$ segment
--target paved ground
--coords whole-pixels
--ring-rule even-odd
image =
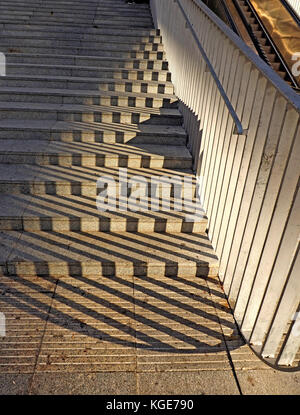
[[[86,278],[80,277],[57,280],[49,278],[18,277],[2,277],[1,310],[6,314],[7,330],[6,337],[0,339],[0,394],[7,394],[226,394],[300,394],[300,373],[286,373],[275,371],[258,359],[240,337],[221,287],[216,278],[197,279],[143,277],[126,278],[114,277]]]

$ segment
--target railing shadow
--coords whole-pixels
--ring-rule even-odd
[[[225,352],[229,341],[233,347],[241,347],[242,339],[234,345],[231,334],[237,331],[224,297],[218,288],[218,280],[209,274],[209,263],[217,257],[205,250],[208,246],[205,238],[201,235],[176,234],[168,235],[168,247],[164,243],[163,237],[159,233],[149,234],[144,240],[142,234],[122,233],[103,235],[83,232],[80,226],[81,216],[87,212],[90,217],[98,218],[100,214],[94,205],[94,212],[90,211],[91,203],[95,202],[94,197],[83,195],[82,182],[88,175],[88,180],[94,180],[96,197],[96,176],[100,171],[96,168],[103,164],[85,167],[82,161],[83,154],[96,153],[101,148],[102,154],[122,156],[122,168],[127,166],[128,153],[144,157],[143,168],[149,167],[145,161],[151,157],[143,148],[143,143],[136,143],[140,137],[138,129],[144,125],[156,125],[158,118],[164,115],[147,88],[147,80],[138,79],[143,82],[140,93],[149,95],[144,97],[145,109],[133,95],[127,94],[128,109],[124,108],[124,96],[111,86],[107,94],[111,108],[115,110],[111,123],[102,118],[100,105],[99,90],[95,89],[95,96],[89,104],[83,102],[88,110],[94,110],[93,120],[87,122],[77,114],[76,119],[68,121],[72,133],[66,141],[76,157],[76,164],[56,172],[51,171],[51,180],[47,179],[47,167],[43,167],[45,174],[45,194],[34,194],[22,217],[36,217],[38,210],[44,206],[48,194],[56,196],[55,203],[47,206],[39,219],[41,232],[25,231],[27,240],[22,237],[15,245],[6,265],[5,277],[0,278],[0,301],[36,317],[41,320],[97,340],[132,348],[184,354]],[[206,259],[196,271],[194,278],[185,278],[178,273],[178,260],[191,261],[200,251]],[[157,91],[160,96],[161,108],[177,108],[176,99],[164,98],[165,87],[155,78],[159,75],[153,72],[154,80],[158,82]],[[70,219],[70,231],[76,231],[72,236],[56,230],[53,219],[56,215]],[[63,179],[65,173],[76,182],[68,195],[60,195],[57,182]],[[51,262],[68,264],[68,276],[51,275]],[[40,278],[32,280],[18,269],[21,262],[29,262],[33,267],[33,273]],[[160,272],[156,275],[149,273],[148,263],[150,259],[160,264]],[[117,261],[132,265],[127,275],[120,276]],[[150,61],[147,69],[151,69],[150,51],[130,51],[132,59],[141,54]],[[113,145],[104,142],[103,125],[114,137]],[[124,92],[133,92],[134,81],[128,80]],[[20,193],[31,194],[32,189],[25,185],[20,187]],[[103,323],[108,329],[95,328],[90,321]],[[122,122],[121,107],[130,119],[127,123]],[[52,165],[60,166],[59,157],[52,156]],[[76,200],[75,206],[70,207],[74,193],[82,198]],[[140,216],[155,217],[154,213],[141,211]],[[115,212],[116,217],[132,217],[127,213]],[[88,273],[85,264],[93,266],[96,273]],[[130,168],[132,173],[141,174],[139,166]],[[177,246],[186,246],[185,252],[175,252]],[[109,333],[109,328],[117,329],[119,334],[113,335]],[[154,154],[160,155],[159,145],[152,149]],[[79,223],[72,228],[71,223],[79,217]],[[60,310],[60,305],[69,308],[69,312]],[[163,53],[157,52],[157,58],[163,60]],[[177,213],[170,211],[168,215],[177,218]],[[98,306],[104,307],[107,312],[99,312]],[[88,140],[83,136],[91,132]],[[78,153],[78,141],[82,144]],[[157,170],[150,173],[159,176]],[[56,134],[56,140],[63,139]],[[37,292],[43,295],[37,299]],[[130,336],[125,340],[121,335]],[[76,313],[84,317],[74,317]],[[117,316],[111,318],[110,312]],[[103,229],[96,227],[95,232]],[[82,299],[89,301],[88,306]],[[100,267],[105,262],[106,268]]]
[[[58,279],[46,274],[47,264],[35,264],[35,273],[40,276],[41,284],[19,274],[18,267],[14,267],[10,264],[8,274],[0,285],[2,301],[46,321],[64,328],[71,327],[72,331],[100,340],[128,347],[157,350],[164,352],[185,353],[189,354],[203,352],[207,353],[226,350],[226,342],[232,342],[231,334],[237,327],[225,318],[231,314],[229,309],[223,305],[224,299],[222,293],[207,286],[205,278],[192,280],[179,277],[166,275],[161,278],[148,276],[147,271],[132,278],[115,276],[112,268],[108,275],[90,278],[86,276],[81,261],[69,263],[69,276],[73,279],[71,284],[68,278]],[[132,340],[125,340],[118,335],[114,336],[85,322],[85,318],[91,318],[98,323],[102,322],[107,326],[116,329],[121,333],[132,336]],[[35,247],[35,254],[31,256],[31,260],[39,261],[39,254],[44,254],[43,242],[50,243],[46,233],[43,237],[31,232]],[[166,335],[169,339],[182,342],[182,347],[174,347],[170,341],[165,342],[137,327],[138,325],[155,330],[156,335]],[[53,243],[51,253],[56,260],[71,261],[66,254],[58,254],[57,245]],[[36,298],[32,293],[42,293],[44,297],[55,301],[49,311],[49,303]],[[77,254],[85,255],[89,250],[89,245],[80,241],[80,233],[77,242],[82,245],[80,253],[76,248]],[[66,306],[71,309],[72,313],[66,313],[57,308],[54,304]],[[66,243],[65,247],[70,252],[75,251],[68,244],[70,238],[61,234]],[[86,317],[79,319],[71,315],[74,311]],[[95,235],[93,241],[96,247],[102,241]],[[168,320],[167,324],[156,320],[152,315]],[[124,249],[130,238],[123,234]],[[108,311],[103,313],[96,310],[99,305]],[[220,329],[220,325],[230,331],[229,336]],[[116,318],[109,317],[109,311],[117,314]],[[121,321],[126,316],[129,324],[125,324]],[[80,301],[74,299],[74,295],[85,299]],[[86,305],[84,301],[89,301],[95,308]],[[45,288],[46,281],[53,289]],[[99,254],[94,260],[102,261]],[[16,282],[21,288],[13,288]],[[206,340],[198,340],[202,335]],[[191,330],[191,335],[187,334],[187,330]],[[144,312],[136,312],[136,308]],[[141,245],[141,251],[146,249]],[[199,323],[205,319],[205,324]],[[101,291],[101,296],[96,294]],[[216,279],[210,278],[216,283]],[[117,282],[118,288],[114,287]],[[110,300],[113,295],[114,301]],[[172,327],[172,324],[179,328]]]

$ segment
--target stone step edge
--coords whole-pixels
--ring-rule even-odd
[[[54,69],[76,70],[91,71],[98,71],[111,72],[124,71],[124,73],[134,73],[141,72],[149,74],[157,73],[159,75],[164,74],[169,77],[171,74],[170,70],[156,69],[152,69],[144,68],[146,69],[134,68],[119,67],[97,66],[92,66],[72,65],[66,64],[68,65],[59,65],[39,64],[35,63],[35,64],[19,62],[19,63],[16,62],[6,63],[6,68],[14,67],[21,68],[31,68]],[[120,78],[126,80],[130,81],[130,79],[124,78]],[[171,82],[170,80],[165,82]]]
[[[29,95],[27,94],[37,95],[58,96],[63,98],[66,97],[75,97],[100,98],[115,98],[113,97],[122,98],[138,98],[147,100],[148,99],[169,100],[172,102],[177,102],[177,97],[173,94],[169,94],[136,92],[120,91],[104,91],[88,90],[82,89],[80,90],[76,89],[54,88],[15,87],[0,87],[0,93],[4,94]],[[132,106],[131,108],[137,108]],[[142,108],[148,108],[146,106]]]
[[[123,78],[93,78],[87,77],[71,76],[35,75],[23,75],[14,74],[10,75],[3,77],[4,83],[6,80],[11,81],[18,81],[22,80],[27,81],[52,81],[70,82],[99,83],[99,84],[106,83],[119,83],[123,84],[125,83],[138,85],[141,84],[146,84],[150,86],[159,86],[161,85],[165,87],[172,88],[173,86],[172,82],[168,81],[162,81],[144,80],[134,79],[134,80]],[[114,92],[113,90],[109,92]]]
[[[31,57],[44,59],[45,57],[49,58],[58,59],[71,59],[75,61],[80,59],[87,60],[95,60],[95,62],[100,60],[107,61],[111,61],[120,62],[126,64],[127,62],[132,63],[161,63],[163,67],[163,65],[167,66],[168,62],[165,60],[159,60],[157,61],[152,59],[132,58],[121,58],[113,56],[96,56],[74,55],[47,54],[40,54],[18,53],[10,53],[7,55],[8,61],[10,57],[31,58]],[[154,71],[169,72],[169,69],[152,69]],[[138,70],[143,70],[138,68],[131,68]],[[144,70],[152,71],[148,68]],[[123,69],[123,67],[119,67],[118,69]],[[76,67],[78,65],[70,65]],[[110,68],[115,70],[115,67]],[[83,66],[88,68],[90,66]],[[18,63],[22,65],[22,62]],[[128,69],[125,66],[124,69]],[[39,65],[38,63],[34,65]],[[59,66],[64,66],[63,64]]]
[[[151,112],[149,107],[142,108],[140,107],[113,106],[80,104],[51,104],[35,102],[26,102],[26,107],[24,102],[14,101],[0,101],[0,111],[22,111],[26,112],[30,111],[43,112],[56,112],[85,113],[100,113],[107,114],[116,113],[129,116],[135,114],[139,114],[147,116],[178,118],[183,118],[178,108],[154,108]]]

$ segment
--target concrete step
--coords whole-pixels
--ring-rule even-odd
[[[24,16],[29,17],[33,15],[35,9],[33,8],[26,8],[24,7],[19,9],[15,9],[12,7],[3,7],[0,3],[0,10],[1,16],[5,15],[5,16],[9,15],[10,16],[15,16],[18,18],[20,15],[21,17]]]
[[[43,119],[47,120],[53,124],[53,120],[62,121],[74,121],[81,122],[96,123],[95,128],[99,127],[98,123],[112,123],[113,127],[120,128],[115,124],[120,124],[131,125],[135,127],[131,131],[137,131],[135,125],[142,124],[141,128],[145,125],[178,126],[182,126],[182,117],[178,109],[174,108],[146,109],[137,109],[125,107],[120,107],[66,104],[53,104],[13,102],[0,102],[0,120],[2,120],[1,128],[4,127],[8,121],[13,128],[17,125],[8,120],[13,118],[18,124],[22,120],[27,120],[31,119],[36,121]]]
[[[62,278],[68,276],[86,277],[91,276],[145,276],[200,277],[217,275],[218,267],[218,261],[206,234],[191,234],[187,237],[174,235],[166,233],[156,233],[142,234],[94,232],[21,232],[11,232],[1,232],[1,245],[5,248],[10,244],[6,258],[2,258],[0,266],[4,275],[13,275],[49,277]]]
[[[65,65],[51,65],[15,63],[16,64],[7,63],[6,68],[6,73],[8,76],[17,74],[24,75],[32,75],[34,74],[40,76],[44,75],[55,76],[61,76],[91,78],[103,78],[118,79],[133,80],[150,81],[171,82],[171,74],[167,71],[158,71],[143,69],[145,70],[119,68],[121,69],[107,67],[93,66]]]
[[[24,16],[11,14],[7,12],[2,14],[0,21],[13,20],[15,19],[19,22],[34,22],[40,24],[47,23],[49,26],[52,22],[56,25],[63,24],[81,24],[85,23],[87,24],[92,23],[98,25],[103,23],[104,18],[93,19],[92,17],[87,16],[80,18],[78,14],[78,16],[64,13],[60,16],[52,15],[36,15],[36,14]],[[123,18],[111,18],[105,19],[105,25],[112,27],[117,27],[121,26],[127,28],[134,28],[136,27],[152,29],[153,25],[152,19],[140,19],[137,17],[131,17],[127,18],[125,17]]]
[[[52,27],[53,23],[56,26],[79,26],[84,27],[89,24],[100,25],[103,27],[112,28],[117,28],[117,29],[121,26],[125,29],[131,29],[133,30],[138,29],[149,30],[153,29],[153,23],[146,24],[142,22],[138,22],[136,23],[128,21],[126,23],[108,21],[102,22],[104,21],[93,22],[93,19],[79,19],[81,20],[71,18],[57,19],[50,19],[47,17],[40,17],[36,18],[29,16],[15,16],[7,14],[2,14],[0,21],[0,23],[12,23],[19,24],[17,23],[26,24],[33,24],[46,25]]]
[[[153,27],[153,21],[151,17],[141,17],[138,15],[127,13],[127,15],[124,13],[122,16],[112,15],[102,13],[95,16],[94,23],[97,24],[101,24],[104,20],[111,23],[113,27],[114,25],[119,27],[119,25],[127,27]]]
[[[34,117],[35,114],[37,119],[32,118],[24,119],[9,119],[5,118],[0,121],[0,139],[9,139],[22,140],[41,140],[69,142],[96,143],[117,143],[122,144],[126,143],[135,144],[160,144],[173,146],[186,145],[187,136],[185,131],[181,126],[146,124],[133,125],[127,124],[93,122],[66,121],[58,121],[45,118],[49,113],[36,112],[32,114],[28,111],[28,117]],[[20,117],[25,117],[26,111],[19,110]]]
[[[118,167],[97,167],[92,168],[77,166],[70,169],[64,166],[50,165],[45,166],[20,164],[0,164],[0,195],[17,195],[24,194],[39,195],[82,196],[95,198],[98,193],[96,183],[100,177],[109,176],[114,180],[118,196],[120,189],[120,182],[122,189],[122,195],[130,196],[130,180],[137,180],[137,176],[142,176],[147,182],[148,195],[152,195],[151,188],[159,181],[160,188],[173,197],[183,197],[186,191],[187,196],[192,192],[191,198],[196,195],[196,179],[192,170],[175,169],[171,170],[162,168],[154,170],[149,168],[130,168],[126,169],[126,175],[122,173],[124,171]]]
[[[104,22],[100,25],[93,24],[88,26],[79,24],[75,25],[70,24],[60,25],[51,24],[51,33],[87,34],[95,34],[110,35],[110,34],[118,36],[143,36],[147,37],[152,36],[160,36],[160,32],[158,29],[148,28],[149,29],[141,28],[123,28],[125,27],[112,28]],[[0,21],[0,30],[10,30],[16,33],[20,30],[25,30],[28,35],[32,31],[40,30],[49,33],[49,25],[46,21],[41,24],[32,21],[29,23],[20,22],[16,21],[13,22],[9,21],[5,22],[2,18]]]
[[[0,77],[0,87],[23,87],[42,88],[67,89],[103,91],[148,93],[173,94],[174,88],[172,82],[133,80],[103,78],[99,78],[58,76],[34,75],[8,75],[4,77]]]
[[[48,5],[31,6],[31,7],[19,5],[12,6],[11,2],[8,6],[1,3],[0,7],[0,11],[4,14],[8,13],[9,14],[17,15],[24,14],[26,15],[39,14],[49,15],[54,17],[58,15],[59,16],[65,15],[77,16],[81,15],[81,17],[91,19],[103,13],[106,13],[113,17],[115,12],[108,8],[103,8],[96,10],[96,8],[84,8],[76,6],[68,7],[69,6],[59,5],[60,4],[54,6]],[[114,15],[129,15],[133,18],[136,16],[144,17],[149,19],[150,14],[149,10],[145,9],[132,8],[130,9],[121,8]]]
[[[103,57],[72,55],[63,55],[33,54],[11,53],[6,56],[6,60],[8,65],[15,63],[32,65],[34,64],[56,66],[65,66],[98,67],[121,68],[141,70],[166,71],[168,70],[168,62],[164,60],[132,59],[124,59],[117,57]]]
[[[68,104],[98,105],[111,106],[127,106],[131,108],[168,108],[177,107],[177,98],[173,95],[163,94],[159,94],[107,91],[84,90],[66,89],[38,88],[6,87],[0,87],[0,97],[1,101],[21,102]]]
[[[84,19],[90,19],[94,22],[105,20],[115,23],[116,21],[125,22],[125,26],[129,19],[133,19],[146,25],[149,24],[153,24],[151,16],[149,12],[143,12],[136,10],[133,9],[129,10],[122,10],[118,11],[104,10],[99,10],[95,13],[84,13]],[[75,20],[82,20],[83,15],[82,11],[78,11],[58,9],[51,8],[47,10],[38,8],[33,10],[27,11],[27,13],[37,19],[43,18],[47,18],[55,20],[64,19],[62,20],[71,18]],[[10,11],[4,10],[3,9],[3,13],[7,14],[7,13],[18,16],[21,12],[12,10]]]
[[[99,30],[95,29],[83,32],[82,31],[74,32],[73,30],[57,31],[51,31],[51,35],[49,35],[49,28],[44,28],[44,27],[37,29],[34,27],[27,27],[26,30],[22,27],[18,28],[17,24],[13,29],[9,29],[1,30],[0,33],[2,37],[24,37],[33,39],[48,36],[55,39],[67,40],[69,39],[99,42],[116,42],[124,40],[124,31],[118,31],[121,33],[117,33],[113,30]],[[161,36],[145,35],[135,35],[131,33],[126,35],[126,40],[128,43],[137,42],[146,43],[161,44],[162,42]]]
[[[95,0],[96,1],[84,1],[84,8],[83,6],[83,2],[78,0],[79,1],[55,1],[51,0],[53,1],[47,1],[47,3],[43,3],[49,6],[53,7],[51,6],[59,7],[63,5],[69,7],[71,6],[72,10],[75,7],[79,7],[84,10],[92,8],[94,9],[98,7],[99,5],[99,1]],[[38,7],[42,4],[43,5],[40,0],[33,1],[27,0],[21,0],[23,1],[16,0],[15,2],[14,0],[14,5],[19,5],[27,7]],[[6,0],[2,0],[1,3],[3,6],[5,5],[9,5],[13,4],[10,1]],[[103,6],[110,5],[108,4],[103,4]]]
[[[129,145],[121,144],[106,144],[74,142],[71,143],[58,141],[28,140],[24,141],[20,140],[6,139],[0,140],[0,163],[5,164],[24,164],[47,165],[72,166],[109,167],[151,168],[156,169],[162,168],[175,169],[192,169],[192,158],[186,146],[174,146],[164,145],[142,144]]]
[[[136,204],[133,211],[130,207],[130,197],[117,196],[115,208],[106,209],[107,204],[102,204],[102,210],[97,210],[96,182],[93,182],[93,195],[87,196],[83,195],[35,194],[1,194],[0,221],[0,231],[10,230],[31,232],[46,231],[59,232],[63,231],[84,232],[96,231],[107,232],[136,232],[149,233],[153,232],[184,233],[198,233],[205,232],[207,225],[207,219],[202,209],[196,209],[195,199],[191,200],[188,207],[180,211],[174,210],[174,198],[168,197],[169,209],[165,205],[168,194],[165,188],[165,200],[160,197],[156,199],[160,206],[154,211],[151,207],[150,199],[140,204],[138,212]],[[27,182],[28,187],[41,186],[45,183]],[[87,190],[90,183],[79,183]],[[69,183],[74,189],[79,186],[74,182]]]
[[[108,50],[106,49],[84,48],[57,47],[29,46],[24,46],[20,47],[17,45],[13,46],[7,42],[6,44],[0,39],[0,49],[3,53],[8,54],[12,53],[39,54],[44,54],[69,55],[73,55],[103,57],[117,57],[121,59],[140,59],[161,60],[165,60],[165,53],[160,51],[137,51],[130,49],[121,51],[113,49]]]
[[[106,39],[103,40],[99,39],[91,41],[90,39],[60,39],[56,37],[52,37],[51,34],[47,35],[41,35],[38,37],[32,37],[28,32],[26,36],[14,34],[13,36],[9,35],[5,35],[1,34],[0,43],[0,47],[2,45],[21,48],[24,46],[42,47],[73,48],[85,48],[91,50],[97,49],[106,50],[113,49],[117,51],[163,51],[163,45],[160,43],[148,42],[144,43],[140,41],[139,42],[125,38],[113,40],[113,39],[108,40]]]
[[[75,13],[79,13],[83,14],[87,16],[91,14],[96,15],[103,13],[113,15],[136,14],[148,17],[151,16],[149,7],[144,8],[136,7],[129,7],[126,3],[124,8],[122,3],[117,7],[112,8],[111,5],[106,5],[98,4],[96,8],[94,7],[85,9],[83,5],[79,9],[76,4],[75,7],[58,3],[53,5],[50,3],[45,3],[34,8],[33,6],[25,8],[18,5],[18,9],[22,8],[25,10],[33,10],[36,12],[42,12],[53,11],[53,13],[61,13],[67,11],[72,14]],[[14,10],[11,6],[7,6],[12,10]]]

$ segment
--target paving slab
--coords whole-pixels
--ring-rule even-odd
[[[37,365],[37,372],[134,372],[136,367],[135,346],[134,311],[133,285],[131,276],[125,279],[97,277],[83,278],[79,277],[65,278],[58,282],[47,324]]]
[[[59,373],[59,375],[50,373],[39,373],[35,374],[30,392],[33,395],[117,395],[134,395],[137,393],[136,386],[136,375],[133,373],[123,373],[109,372],[107,373]]]
[[[258,369],[256,370],[250,369],[242,371],[238,370],[236,371],[239,384],[244,395],[300,395],[300,372],[287,372],[269,369],[266,369],[266,364],[264,369]]]
[[[50,281],[40,278],[12,277],[2,276],[0,280],[0,310],[5,315],[6,329],[5,336],[0,337],[0,374],[27,374],[34,373],[48,317],[55,288],[55,280]]]
[[[216,371],[217,370],[207,371],[190,371],[159,373],[140,373],[137,375],[138,381],[138,390],[141,395],[223,395],[238,395],[239,393],[233,374],[230,370]]]
[[[12,374],[6,373],[4,374],[0,374],[0,395],[28,395],[31,381],[33,374]]]

